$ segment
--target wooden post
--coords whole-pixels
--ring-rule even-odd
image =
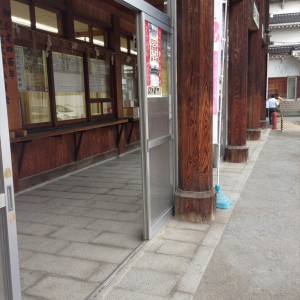
[[[3,61],[0,62],[3,63],[4,76],[5,82],[6,97],[8,118],[8,124],[11,136],[15,136],[17,132],[22,132],[22,124],[20,104],[18,90],[15,54],[14,43],[14,39],[13,26],[11,18],[11,11],[10,0],[0,0],[0,26],[1,48]],[[18,169],[18,162],[13,154],[12,155],[13,178],[14,182],[14,190],[17,191],[19,190]],[[0,101],[5,101],[5,99],[0,99]]]
[[[2,54],[3,60],[3,64],[5,83],[6,95],[7,107],[9,126],[9,131],[22,130],[21,112],[18,91],[18,86],[14,45],[14,41],[13,26],[11,18],[11,13],[10,0],[0,0],[0,33],[2,44]]]
[[[178,188],[175,195],[175,216],[181,220],[192,222],[206,222],[212,220],[214,216],[216,204],[216,196],[213,184],[212,122],[213,108],[213,69],[212,65],[213,57],[213,31],[214,9],[211,0],[178,0],[177,5],[178,55],[178,161],[179,177]]]
[[[229,11],[229,54],[228,77],[228,144],[225,150],[225,160],[231,162],[246,162],[248,158],[248,148],[246,145],[246,124],[247,114],[246,110],[247,104],[247,84],[248,62],[248,0],[244,0],[236,2],[230,2]]]
[[[260,28],[255,31],[251,31],[249,34],[249,49],[248,53],[249,57],[248,62],[248,69],[247,108],[247,140],[260,140],[261,133],[260,128],[260,114],[261,92],[261,70],[257,69],[262,66],[261,61],[262,41],[261,26],[261,22],[259,22]],[[261,14],[260,17],[261,20]]]
[[[262,129],[266,129],[267,127],[266,112],[266,101],[267,75],[267,56],[268,50],[267,39],[268,39],[264,33],[261,33],[265,36],[264,37],[262,45],[262,51],[261,53],[262,59],[261,86],[261,93],[260,114],[260,128]],[[264,30],[268,29],[269,25],[269,5],[268,0],[260,0],[261,9],[262,17],[262,24],[265,26],[261,29]]]

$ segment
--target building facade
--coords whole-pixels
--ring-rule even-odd
[[[268,92],[269,96],[273,93],[278,94],[282,97],[288,100],[299,100],[300,96],[300,15],[300,5],[299,1],[271,1],[270,6],[270,23],[269,28],[271,36],[270,38],[268,72]]]
[[[101,161],[121,155],[134,149],[140,149],[142,165],[141,179],[143,183],[144,239],[150,239],[174,213],[179,220],[199,223],[213,221],[216,208],[216,195],[213,178],[214,134],[214,120],[222,115],[221,138],[225,161],[240,163],[248,161],[247,140],[260,140],[260,130],[266,127],[265,104],[267,73],[267,37],[269,1],[263,0],[214,1],[207,0],[147,1],[121,0],[115,1],[87,0],[5,0],[0,3],[0,30],[2,47],[1,110],[1,142],[2,166],[0,209],[2,244],[10,246],[0,248],[3,253],[5,276],[0,278],[4,293],[14,299],[19,299],[20,290],[14,193]],[[222,43],[218,53],[214,53],[214,42],[219,39]],[[216,23],[214,5],[219,8],[219,19]],[[214,73],[214,63],[220,70]],[[223,29],[218,31],[221,24]]]

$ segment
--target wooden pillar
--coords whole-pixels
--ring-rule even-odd
[[[261,55],[262,49],[262,44],[261,21],[260,23],[260,28],[255,31],[250,31],[249,36],[249,42],[248,40],[249,49],[248,53],[249,57],[248,73],[247,104],[247,140],[260,140],[261,133],[260,126],[261,88],[262,59]],[[261,20],[261,14],[260,17]]]
[[[264,32],[263,33],[263,39],[261,56],[262,56],[262,64],[261,80],[262,84],[261,91],[260,115],[260,128],[262,129],[266,129],[267,127],[266,112],[266,106],[267,78],[267,58],[268,48],[267,39],[268,39]],[[267,0],[260,0],[262,15],[262,30],[265,30],[269,28],[269,1]]]
[[[14,40],[13,27],[11,19],[11,13],[10,0],[0,0],[0,33],[2,45],[2,54],[3,60],[3,64],[5,83],[6,95],[7,107],[9,126],[9,131],[22,130],[21,112],[18,92],[18,88],[16,66],[15,54],[14,47]]]
[[[230,2],[229,9],[229,53],[228,76],[228,144],[225,149],[225,160],[231,162],[246,162],[248,158],[248,148],[246,145],[246,124],[247,114],[246,110],[247,104],[247,84],[248,62],[248,0],[243,0],[235,2]]]
[[[182,221],[197,222],[206,222],[212,220],[214,216],[216,204],[216,196],[213,184],[212,123],[213,107],[213,69],[212,65],[213,57],[213,32],[214,8],[211,0],[177,0],[177,26],[178,38],[177,40],[178,48],[177,60],[178,68],[178,163],[179,177],[178,188],[175,195],[175,216]]]

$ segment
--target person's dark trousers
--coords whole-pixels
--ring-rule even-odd
[[[276,113],[276,108],[269,108],[269,124],[272,125],[272,115],[275,111]]]
[[[266,117],[270,116],[269,115],[269,108],[266,108]]]

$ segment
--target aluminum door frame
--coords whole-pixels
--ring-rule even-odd
[[[19,262],[17,236],[16,221],[15,204],[11,157],[9,131],[6,98],[4,75],[2,60],[2,51],[0,51],[0,167],[1,171],[0,178],[1,182],[0,187],[0,199],[2,208],[6,213],[5,219],[6,219],[4,231],[7,245],[3,245],[6,249],[6,278],[9,284],[10,294],[8,299],[12,299],[17,300],[21,299],[21,290],[20,279]],[[1,40],[0,42],[0,50],[1,48]]]
[[[146,89],[145,84],[146,73],[144,65],[145,62],[142,53],[141,49],[145,49],[145,32],[144,25],[145,19],[150,22],[158,26],[164,30],[172,34],[172,43],[171,47],[172,59],[171,69],[172,67],[171,78],[172,85],[170,88],[170,92],[172,96],[173,110],[173,134],[172,138],[173,142],[174,172],[174,192],[178,184],[178,143],[177,112],[177,88],[176,84],[177,80],[177,49],[176,34],[177,30],[176,25],[176,0],[168,0],[167,9],[169,14],[166,14],[144,1],[128,0],[113,0],[115,1],[135,11],[136,11],[136,21],[138,49],[139,78],[139,82],[140,116],[140,131],[141,144],[143,176],[144,219],[144,238],[149,239],[159,230],[161,226],[173,213],[171,208],[167,213],[164,219],[151,230],[150,221],[151,223],[151,203],[149,203],[150,195],[150,175],[147,173],[149,169],[149,161],[147,158],[147,151],[149,146],[146,139],[147,127],[145,126],[147,121],[147,116],[143,102],[146,96]]]
[[[173,206],[170,207],[159,219],[155,224],[151,224],[151,197],[149,153],[150,148],[154,147],[160,144],[168,141],[172,141],[172,152],[174,165],[173,168],[173,195],[174,195],[176,183],[176,168],[177,166],[175,157],[176,157],[175,143],[176,139],[175,120],[177,118],[176,113],[175,97],[174,88],[175,84],[174,77],[174,54],[172,51],[172,59],[170,77],[171,75],[171,85],[169,95],[171,94],[172,106],[172,122],[173,131],[172,135],[161,137],[156,140],[149,140],[148,123],[147,91],[146,78],[145,35],[145,21],[147,21],[167,32],[172,35],[172,42],[174,34],[173,28],[153,17],[143,12],[137,14],[137,26],[138,46],[139,76],[139,92],[141,116],[141,122],[140,126],[141,130],[140,136],[141,136],[142,161],[143,171],[143,186],[144,208],[144,239],[151,239],[173,214]],[[173,41],[170,47],[174,47]]]

